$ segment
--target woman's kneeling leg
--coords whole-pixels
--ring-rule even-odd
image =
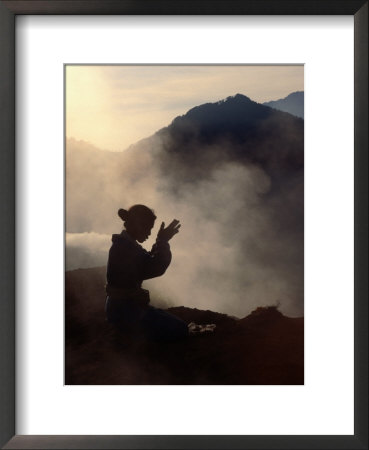
[[[153,307],[149,307],[142,320],[142,324],[147,337],[152,340],[161,341],[172,341],[186,338],[188,335],[188,326],[184,321],[173,315],[165,311]]]

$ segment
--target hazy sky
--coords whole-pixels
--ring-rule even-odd
[[[209,102],[215,102],[238,93],[243,94],[260,103],[285,97],[291,92],[304,90],[303,66],[157,66],[66,66],[66,134],[68,138],[72,137],[89,142],[101,149],[120,151],[141,139],[151,135],[161,128],[169,125],[176,116],[185,114],[192,107]]]

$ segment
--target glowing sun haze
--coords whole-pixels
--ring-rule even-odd
[[[114,151],[121,151],[142,138],[150,136],[158,130],[170,124],[176,116],[185,114],[188,110],[203,103],[214,102],[239,93],[248,96],[253,100],[261,103],[282,98],[295,91],[304,91],[303,78],[303,65],[285,66],[162,66],[91,66],[67,65],[66,70],[66,136],[86,141],[102,149]]]

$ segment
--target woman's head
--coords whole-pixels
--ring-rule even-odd
[[[129,235],[136,240],[142,243],[148,238],[151,233],[156,217],[154,213],[151,209],[144,205],[137,204],[131,207],[127,210],[123,209],[119,209],[118,213],[119,217],[123,220],[125,228]]]

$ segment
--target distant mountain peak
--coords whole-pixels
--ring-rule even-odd
[[[290,99],[294,97],[298,97],[303,98],[304,96],[304,91],[295,91],[293,92],[292,92],[285,97],[275,100],[275,102],[277,102],[283,100]]]
[[[226,101],[245,101],[252,102],[252,100],[248,97],[242,94],[238,93],[233,96],[231,96],[227,97]]]
[[[222,119],[222,111],[227,113],[231,111],[235,112],[236,108],[240,112],[242,108],[246,111],[246,109],[250,110],[254,108],[263,108],[263,106],[244,95],[239,93],[225,98],[216,102],[208,102],[192,108],[183,115],[176,117],[171,124],[177,124],[183,120],[194,120],[198,121],[209,120],[210,116],[219,115],[218,118]]]
[[[304,91],[295,91],[291,93],[285,98],[288,98],[294,96],[299,96],[303,97],[304,95]]]
[[[296,91],[291,93],[284,98],[276,100],[263,103],[263,105],[282,111],[287,112],[300,118],[304,118],[304,91]]]
[[[214,103],[208,103],[208,105],[221,105],[226,103],[229,104],[237,104],[256,103],[248,97],[242,94],[238,93],[237,94],[230,96],[229,96]]]

